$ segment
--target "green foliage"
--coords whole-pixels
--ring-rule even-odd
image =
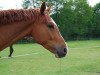
[[[26,9],[29,7],[30,3],[30,1],[28,0],[24,0],[22,6],[25,10]]]
[[[31,8],[35,8],[40,7],[40,3],[41,4],[43,0],[23,0],[23,2],[22,7],[26,9]]]
[[[100,3],[99,3],[95,5],[93,9],[93,24],[94,28],[93,33],[94,35],[100,37]]]
[[[76,39],[80,39],[85,36],[88,35],[88,26],[91,21],[92,15],[92,8],[87,4],[86,0],[76,0],[72,1],[74,0],[71,0],[67,1],[63,8],[62,8],[60,13],[59,16],[59,20],[60,24],[59,25],[61,26],[59,26],[62,33],[66,39],[73,39],[71,38]]]

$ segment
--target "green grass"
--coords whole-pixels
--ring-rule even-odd
[[[60,59],[55,58],[55,56],[51,53],[45,49],[41,46],[36,44],[18,44],[14,45],[14,49],[15,49],[13,56],[23,55],[27,54],[31,54],[30,55],[16,57],[10,58],[4,58],[2,57],[7,57],[9,53],[9,48],[7,48],[0,53],[1,58],[0,59],[0,75],[100,75],[100,40],[88,40],[86,41],[68,41],[67,43],[69,47],[69,51],[68,55],[64,58]],[[37,54],[32,54],[33,53],[39,53]]]

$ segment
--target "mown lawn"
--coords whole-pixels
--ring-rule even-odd
[[[100,40],[88,40],[86,41],[71,41],[67,42],[67,43],[69,47],[69,51],[68,55],[64,58],[60,59],[55,58],[55,56],[51,53],[45,49],[41,46],[36,44],[18,44],[14,45],[14,48],[15,50],[12,58],[4,58],[8,56],[9,52],[9,48],[6,48],[4,51],[0,52],[0,57],[1,55],[0,62],[0,75],[100,75]]]

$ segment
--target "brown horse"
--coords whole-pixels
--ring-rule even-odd
[[[12,54],[14,50],[13,47],[13,45],[11,45],[9,46],[10,50],[9,49],[10,53],[8,56],[8,57],[12,57]]]
[[[50,52],[54,53],[56,57],[60,58],[65,56],[67,52],[67,47],[63,38],[60,33],[56,24],[52,18],[51,18],[49,14],[50,10],[50,8],[49,6],[46,10],[46,6],[45,2],[43,2],[40,9],[30,9],[26,10],[22,9],[18,10],[4,10],[0,11],[0,51],[1,51],[5,48],[11,45],[20,39],[28,35],[31,35],[36,42],[41,45],[45,48],[49,50]]]

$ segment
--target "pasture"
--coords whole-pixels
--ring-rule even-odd
[[[41,46],[36,44],[15,44],[14,47],[15,50],[12,58],[7,58],[7,57],[9,53],[9,48],[7,48],[1,52],[0,53],[1,58],[0,59],[0,75],[100,75],[100,40],[88,40],[84,41],[68,41],[67,43],[69,47],[69,51],[68,55],[64,58],[60,59],[55,58],[55,56],[51,53],[45,49]]]

